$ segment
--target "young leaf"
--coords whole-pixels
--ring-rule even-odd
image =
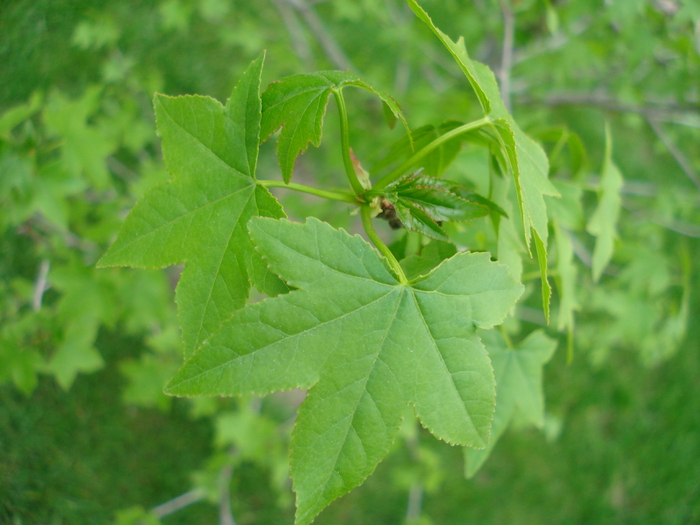
[[[452,221],[457,222],[466,221],[486,216],[490,212],[487,206],[470,201],[458,195],[459,187],[455,182],[414,174],[403,178],[386,187],[387,194],[395,193],[399,201],[416,205],[425,210],[434,221]]]
[[[466,221],[486,216],[490,211],[487,206],[462,197],[457,193],[463,190],[456,183],[440,179],[420,175],[416,173],[407,176],[387,186],[383,192],[383,197],[390,203],[398,218],[405,227],[436,239],[446,241],[448,237],[438,223],[442,221]],[[385,210],[382,218],[391,218]]]
[[[540,428],[544,423],[544,398],[542,386],[542,368],[552,356],[557,346],[556,341],[546,336],[543,331],[539,330],[530,334],[527,338],[514,348],[509,347],[503,336],[495,331],[479,332],[493,364],[496,381],[496,409],[492,426],[491,438],[486,448],[478,450],[465,448],[466,476],[471,477],[478,471],[490,454],[497,441],[507,427],[516,411],[522,419]]]
[[[603,271],[612,258],[614,242],[616,235],[616,226],[621,205],[620,193],[623,183],[623,177],[619,170],[612,160],[612,141],[609,128],[606,124],[606,144],[605,155],[600,182],[600,199],[597,207],[587,226],[587,231],[596,237],[596,242],[593,257],[593,276],[595,281],[599,280]]]
[[[158,130],[162,138],[164,159],[173,179],[150,190],[136,205],[127,218],[115,242],[99,262],[100,266],[127,266],[155,268],[186,262],[177,290],[179,317],[186,354],[190,353],[236,309],[244,305],[249,293],[250,279],[261,291],[274,294],[287,288],[269,272],[254,250],[246,228],[249,218],[255,215],[280,217],[284,215],[280,206],[267,190],[255,183],[261,112],[259,88],[264,55],[261,55],[246,71],[225,108],[213,99],[199,96],[171,97],[156,94],[155,105]]]
[[[490,261],[489,253],[459,253],[446,260],[427,275],[406,283],[398,282],[385,260],[362,239],[309,217],[304,225],[282,220],[254,218],[249,225],[252,238],[274,272],[298,290],[240,309],[187,361],[165,390],[174,395],[224,395],[261,394],[300,387],[311,388],[299,411],[292,442],[291,472],[297,497],[297,525],[307,525],[328,504],[361,483],[385,455],[396,434],[406,405],[412,404],[421,423],[437,437],[454,444],[483,447],[488,443],[495,391],[491,367],[474,327],[489,328],[502,321],[523,290],[503,265]]]
[[[410,130],[398,105],[391,97],[376,90],[353,73],[340,71],[323,71],[315,73],[292,75],[270,85],[262,95],[263,109],[260,138],[262,143],[281,127],[281,132],[277,141],[277,154],[284,181],[290,182],[296,158],[307,149],[309,142],[316,147],[320,146],[323,120],[329,96],[333,89],[338,89],[350,85],[370,91],[379,97],[395,118],[401,120],[410,139]]]

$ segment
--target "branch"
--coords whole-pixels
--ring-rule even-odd
[[[503,16],[504,27],[503,32],[503,44],[501,64],[499,75],[501,83],[501,93],[505,107],[510,113],[511,109],[511,72],[513,57],[513,52],[515,25],[515,19],[514,14],[509,4],[510,0],[500,0],[501,8]]]
[[[569,43],[572,37],[576,37],[585,32],[591,25],[591,21],[585,18],[583,18],[570,25],[569,35],[560,32],[543,40],[537,40],[522,50],[518,50],[514,51],[513,60],[513,64],[516,65],[539,56],[545,54],[559,50]]]
[[[312,5],[308,5],[302,0],[285,0],[299,12],[306,22],[309,28],[316,37],[327,56],[336,67],[343,70],[354,70],[352,63],[342,49],[326,29],[323,22],[314,10]]]
[[[699,191],[700,189],[700,178],[684,154],[675,144],[670,138],[659,124],[658,122],[651,118],[647,118],[647,121],[651,128],[659,139],[665,146],[686,175]]]
[[[220,472],[219,483],[220,500],[219,503],[219,525],[236,525],[232,512],[230,497],[230,485],[233,473],[233,467],[230,465],[225,465]]]
[[[294,11],[286,0],[271,0],[278,10],[289,35],[295,52],[299,58],[305,65],[309,69],[315,69],[313,66],[313,56],[302,27],[295,15]]]
[[[41,262],[38,275],[35,284],[32,302],[32,307],[34,311],[39,311],[41,307],[43,295],[47,288],[47,278],[50,267],[50,261],[44,258]]]
[[[550,95],[542,99],[537,99],[525,97],[519,99],[519,103],[553,106],[591,106],[617,113],[635,113],[658,120],[671,117],[682,119],[689,113],[695,113],[695,117],[700,116],[700,104],[679,104],[675,102],[658,102],[650,101],[643,105],[624,104],[603,93],[596,94],[582,93],[559,93]],[[697,123],[685,122],[680,120],[676,123],[697,127]]]
[[[169,501],[155,507],[150,511],[159,518],[159,519],[178,511],[205,498],[206,496],[206,491],[202,488],[195,488]]]

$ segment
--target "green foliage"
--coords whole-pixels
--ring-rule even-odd
[[[331,91],[339,98],[344,86],[354,86],[367,90],[379,97],[394,119],[400,119],[407,130],[410,141],[410,130],[398,105],[392,98],[377,91],[351,72],[327,71],[310,74],[293,75],[271,85],[266,89],[262,98],[263,114],[261,125],[261,140],[265,140],[282,126],[282,130],[277,141],[277,156],[284,181],[288,183],[291,179],[294,166],[297,156],[306,150],[309,143],[320,146],[323,120]]]
[[[288,523],[294,516],[287,452],[290,448],[300,519],[308,520],[335,497],[362,483],[315,519],[320,523],[439,523],[547,522],[556,506],[558,521],[697,522],[694,426],[694,325],[698,226],[697,87],[700,77],[697,12],[690,2],[501,2],[424,2],[428,14],[412,0],[236,3],[217,0],[61,4],[20,0],[0,10],[0,57],[6,76],[0,91],[0,338],[0,448],[0,522],[202,522],[231,511],[237,523]],[[434,370],[407,359],[403,351],[431,347],[428,336],[413,337],[418,310],[406,308],[411,298],[443,296],[418,287],[476,260],[469,285],[484,285],[494,272],[522,292],[517,302],[500,301],[500,330],[474,330],[480,307],[450,309],[465,296],[445,297],[445,307],[424,306],[432,336],[461,319],[458,336],[432,345],[448,357],[474,355],[479,374],[464,382],[485,387],[467,394],[488,405],[471,440],[450,438],[443,428],[467,421],[435,411],[431,423],[420,401],[422,376]],[[164,384],[210,356],[216,342],[238,395],[304,386],[309,394],[295,390],[237,401],[208,396],[179,401],[161,392]],[[396,387],[384,395],[387,419],[374,418],[358,392],[382,374],[369,358],[391,356]],[[386,280],[357,280],[341,254],[352,248]],[[263,325],[282,327],[274,355],[255,349]],[[333,471],[321,459],[339,449],[337,473],[314,495],[315,481]],[[344,440],[313,434],[338,419]],[[296,356],[288,378],[276,366],[292,346]],[[452,448],[435,440],[419,421],[439,437],[486,448]],[[312,324],[346,307],[353,313],[326,325]],[[101,256],[106,265],[133,265],[152,270],[94,269]],[[451,399],[438,379],[433,399]],[[377,425],[347,425],[346,414]],[[387,293],[378,303],[365,303],[380,288]],[[277,132],[277,160],[267,138]],[[377,251],[355,235],[360,226]],[[569,350],[550,358],[556,343]],[[370,342],[390,332],[383,347]],[[242,380],[246,359],[256,360]],[[326,259],[342,270],[327,273]],[[297,334],[300,319],[312,328]],[[268,49],[264,72],[260,50]]]

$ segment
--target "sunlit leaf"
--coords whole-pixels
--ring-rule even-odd
[[[396,434],[406,405],[413,404],[419,421],[437,437],[454,444],[482,447],[487,445],[494,400],[494,383],[488,358],[473,328],[489,328],[502,321],[523,290],[502,265],[492,262],[489,254],[457,253],[431,272],[406,284],[398,282],[386,262],[366,242],[310,217],[304,225],[272,219],[252,219],[249,226],[255,243],[275,272],[298,290],[240,309],[190,358],[166,388],[168,393],[179,395],[236,395],[312,387],[299,412],[293,436],[291,467],[297,499],[297,524],[307,525],[329,503],[362,482],[383,458]]]

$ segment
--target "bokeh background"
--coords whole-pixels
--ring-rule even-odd
[[[400,0],[122,0],[3,0],[0,9],[0,524],[164,523],[276,524],[293,522],[293,496],[287,474],[288,441],[299,393],[279,394],[263,399],[169,399],[160,390],[181,361],[173,292],[179,268],[156,271],[94,268],[132,205],[147,189],[169,177],[161,159],[151,102],[154,93],[209,95],[224,102],[243,69],[266,48],[265,84],[286,75],[320,69],[350,69],[398,100],[412,127],[477,115],[477,102],[463,76],[432,35]],[[700,4],[697,0],[423,0],[438,27],[454,38],[463,34],[470,55],[494,68],[517,120],[551,154],[552,176],[577,205],[550,209],[571,234],[576,258],[576,323],[571,341],[556,322],[557,290],[554,321],[546,330],[561,343],[545,372],[547,416],[544,429],[516,428],[506,433],[483,468],[472,479],[465,478],[461,452],[410,426],[369,481],[322,512],[316,523],[417,524],[700,524],[700,304],[697,292],[700,251]],[[592,239],[586,227],[598,193],[607,122],[613,135],[613,157],[624,177],[612,264],[597,285],[590,276]],[[367,168],[400,136],[384,126],[380,106],[359,93],[349,94],[352,146]],[[326,185],[343,184],[333,108],[329,108],[325,145],[300,157],[299,179]],[[293,218],[314,214],[341,226],[353,228],[346,208],[293,194],[276,192]],[[264,144],[258,173],[265,178],[279,178],[272,144]],[[518,310],[516,322],[527,331],[542,324],[541,311],[527,306]],[[454,177],[467,176],[474,162],[467,150],[453,164]]]

